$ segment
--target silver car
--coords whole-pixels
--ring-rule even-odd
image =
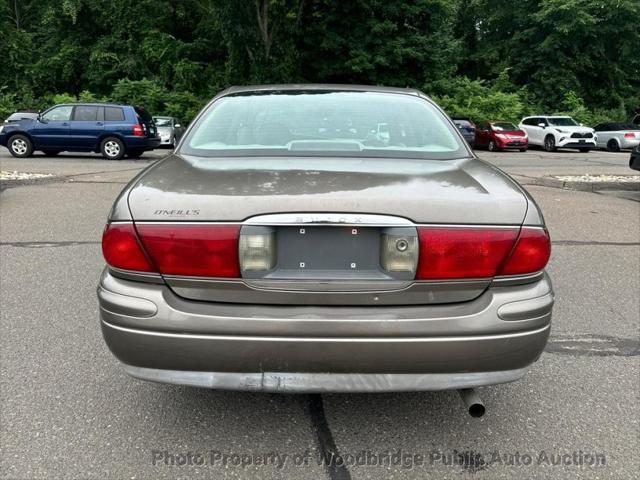
[[[632,149],[640,144],[640,126],[630,123],[611,122],[609,123],[601,123],[593,128],[597,133],[597,147],[601,148],[605,148],[609,151],[613,152],[617,152],[623,149]]]
[[[173,117],[159,116],[161,117],[154,117],[154,122],[157,128],[158,134],[161,138],[161,145],[168,146],[174,149],[184,132],[184,127]]]
[[[520,185],[496,168],[477,158],[449,118],[428,98],[416,90],[358,86],[314,85],[233,87],[216,96],[195,119],[176,152],[144,170],[119,195],[109,215],[102,242],[106,263],[98,290],[102,331],[107,344],[128,374],[141,379],[210,388],[286,392],[355,392],[460,389],[473,415],[484,411],[472,388],[518,380],[543,351],[549,335],[554,295],[545,267],[550,256],[550,241],[540,209]]]

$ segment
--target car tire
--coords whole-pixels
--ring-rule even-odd
[[[123,142],[119,139],[115,137],[108,137],[103,139],[100,145],[100,151],[103,157],[109,160],[119,160],[123,158],[125,154],[125,148]]]
[[[26,136],[21,134],[17,134],[10,137],[7,142],[7,147],[12,156],[19,158],[25,158],[31,156],[33,152],[34,147],[32,141]]]
[[[518,150],[521,152],[526,152],[527,150],[527,148],[522,148]]]
[[[44,155],[47,156],[55,156],[59,154],[61,152],[58,150],[43,150]]]
[[[610,139],[612,140],[609,140],[606,147],[609,152],[618,152],[620,151],[620,147],[618,143],[615,139]]]
[[[140,150],[135,149],[127,151],[127,156],[130,158],[135,158],[135,159],[139,158],[144,154],[144,150]]]
[[[495,142],[492,140],[490,140],[487,147],[490,152],[494,152],[499,150],[498,149],[496,146]]]
[[[552,135],[547,135],[544,140],[544,144],[543,147],[545,151],[550,152],[555,152],[557,148],[556,145],[555,141],[555,137]]]
[[[590,152],[591,149],[589,148],[581,148],[578,150],[582,153],[586,153]]]

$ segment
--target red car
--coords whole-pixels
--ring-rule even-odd
[[[528,147],[528,137],[526,133],[510,122],[498,121],[486,121],[477,123],[475,135],[475,147],[485,147],[491,151],[497,151],[507,149],[518,149],[522,152],[526,151]]]

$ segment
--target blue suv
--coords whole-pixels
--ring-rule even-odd
[[[144,152],[158,147],[161,141],[152,117],[147,111],[139,107],[113,104],[84,104],[84,103],[56,105],[43,112],[35,119],[26,119],[0,126],[0,145],[5,146],[14,157],[29,157],[36,149],[48,155],[55,155],[63,151],[82,152],[100,152],[106,159],[117,160],[123,158],[125,154],[133,158],[140,157]]]

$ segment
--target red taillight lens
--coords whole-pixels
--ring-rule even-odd
[[[114,223],[106,226],[102,238],[102,248],[104,257],[107,263],[114,268],[137,271],[152,272],[155,270],[147,258],[138,240],[134,227],[132,223]]]
[[[624,138],[628,138],[633,139],[635,138],[635,133],[629,132],[624,134]]]
[[[144,136],[144,132],[142,127],[140,124],[136,124],[134,125],[133,126],[133,136]]]
[[[521,231],[516,244],[511,254],[508,259],[500,269],[498,275],[516,275],[534,273],[543,269],[546,265],[550,257],[551,249],[551,242],[547,230],[542,228],[522,227]]]
[[[489,229],[485,228],[420,227],[418,231],[420,246],[419,258],[416,278],[425,280],[493,277],[511,250],[518,235],[519,229],[515,228]]]
[[[219,225],[137,224],[136,227],[142,243],[147,253],[162,274],[173,275],[236,278],[240,275],[238,256],[238,241],[240,225]]]
[[[518,275],[534,273],[543,269],[549,261],[551,246],[549,235],[545,229],[532,227],[512,228],[482,228],[420,227],[418,231],[420,246],[419,258],[416,279],[429,280],[475,278],[487,278],[499,275]]]

